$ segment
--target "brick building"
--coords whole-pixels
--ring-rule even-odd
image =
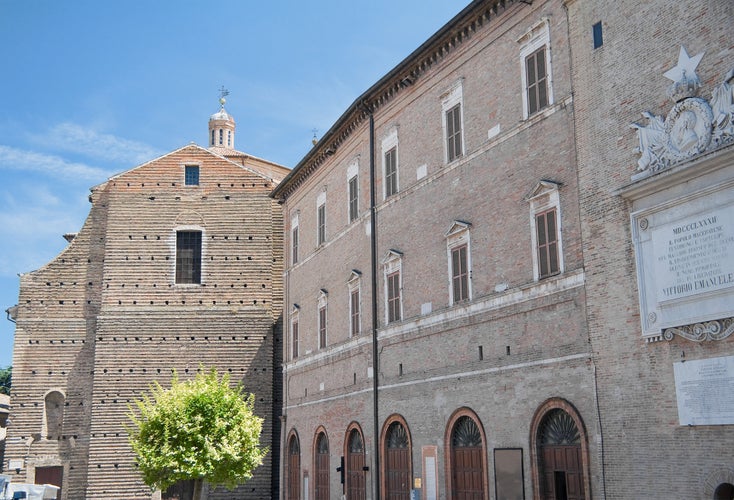
[[[583,250],[586,279],[588,323],[597,371],[607,498],[732,499],[734,495],[734,318],[734,98],[732,91],[734,63],[734,3],[727,0],[668,2],[607,1],[567,1],[570,22]]]
[[[419,490],[424,498],[490,498],[519,498],[541,488],[568,491],[569,498],[589,497],[600,483],[599,428],[593,359],[586,322],[586,298],[576,166],[569,26],[562,1],[526,2],[475,1],[358,99],[273,193],[283,202],[286,231],[283,498],[378,498],[407,498],[411,490]]]
[[[91,211],[79,234],[68,236],[69,246],[45,267],[21,276],[13,363],[12,425],[8,429],[5,466],[15,482],[46,482],[62,486],[62,499],[115,499],[152,498],[136,470],[124,427],[129,404],[140,397],[155,379],[165,385],[175,368],[181,378],[191,377],[202,367],[226,372],[256,395],[255,412],[265,419],[261,442],[272,450],[247,486],[237,491],[236,498],[270,498],[277,485],[278,450],[281,376],[273,352],[280,352],[282,296],[282,210],[268,194],[289,171],[281,166],[234,150],[235,121],[226,111],[223,107],[209,120],[210,148],[188,145],[120,174],[91,189]],[[232,498],[232,492],[212,492],[209,498]]]
[[[733,3],[723,0],[704,2],[507,1],[476,0],[358,98],[272,193],[284,206],[285,239],[284,356],[281,498],[407,498],[414,489],[424,498],[621,498],[733,498],[734,332],[734,189]],[[672,101],[665,93],[672,79]]]

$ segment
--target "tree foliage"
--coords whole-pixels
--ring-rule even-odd
[[[179,381],[176,372],[173,376],[170,389],[165,389],[155,381],[151,388],[151,393],[130,407],[129,417],[134,425],[128,429],[129,438],[145,483],[153,488],[163,490],[183,480],[205,481],[214,486],[224,486],[231,489],[251,478],[253,470],[260,465],[267,451],[259,442],[263,419],[253,414],[254,396],[245,394],[241,386],[231,388],[229,375],[225,373],[220,380],[216,369],[207,372],[200,372],[193,380]]]
[[[0,394],[10,395],[12,372],[12,366],[9,366],[5,368],[0,368]]]

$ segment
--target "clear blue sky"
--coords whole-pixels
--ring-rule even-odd
[[[293,168],[309,149],[314,128],[322,135],[359,95],[395,66],[467,5],[470,0],[331,0],[263,2],[251,0],[192,1],[0,0],[0,226],[3,232],[0,259],[0,368],[11,364],[14,327],[3,311],[17,303],[19,274],[38,269],[54,258],[67,245],[62,234],[79,231],[89,211],[89,188],[105,181],[108,177],[194,141],[206,146],[208,117],[218,110],[218,90],[222,85],[230,91],[226,108],[237,120],[237,149]]]

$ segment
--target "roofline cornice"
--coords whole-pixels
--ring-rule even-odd
[[[291,171],[271,193],[271,197],[284,201],[322,164],[330,157],[369,116],[392,100],[403,90],[409,87],[420,78],[433,66],[470,38],[477,31],[514,4],[532,4],[532,0],[474,0],[431,37],[355,100],[316,144]]]

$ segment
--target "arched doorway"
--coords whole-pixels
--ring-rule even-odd
[[[482,434],[476,421],[470,415],[462,415],[455,419],[451,428],[449,441],[450,451],[451,498],[459,500],[482,500],[486,498],[485,484],[484,477],[485,473],[484,458],[485,454]]]
[[[411,487],[411,459],[410,440],[407,428],[401,417],[394,417],[388,420],[387,427],[383,434],[383,452],[385,496],[386,500],[409,500]]]
[[[346,469],[346,496],[347,500],[366,500],[366,486],[364,469],[365,463],[365,454],[363,438],[359,428],[353,426],[348,432],[347,436]]]
[[[287,500],[300,500],[300,444],[297,436],[294,432],[290,437],[288,443],[288,459],[287,482]]]
[[[537,458],[537,466],[540,498],[544,500],[582,500],[587,498],[585,491],[584,464],[582,449],[583,440],[581,432],[575,418],[565,409],[556,407],[545,412],[537,427],[536,436]]]
[[[315,464],[315,475],[314,494],[315,500],[329,500],[329,446],[327,437],[325,432],[321,431],[317,434],[314,448],[315,456],[314,462]]]

